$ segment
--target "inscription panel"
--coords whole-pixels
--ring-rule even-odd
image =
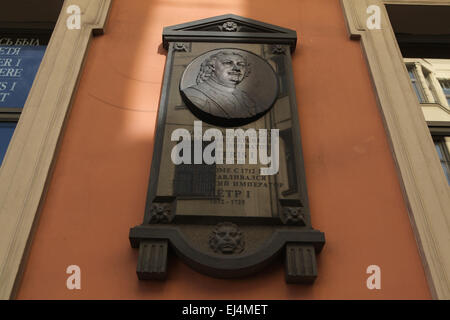
[[[278,83],[287,82],[286,72],[279,72],[287,68],[284,59],[279,60],[279,55],[273,53],[271,46],[260,44],[237,44],[227,52],[244,52],[265,61],[258,63],[265,67],[258,71],[252,69],[257,81],[266,74],[274,78],[263,82],[249,83],[246,87],[249,94],[262,90],[268,86],[271,90],[253,99],[267,107],[272,106],[264,115],[248,124],[232,128],[244,130],[254,129],[258,140],[252,143],[247,135],[243,140],[236,136],[231,147],[226,145],[227,127],[213,125],[202,121],[199,132],[195,132],[194,122],[201,121],[187,105],[182,93],[184,89],[189,87],[195,79],[186,80],[186,70],[194,64],[198,67],[205,58],[223,50],[221,48],[230,44],[216,44],[194,43],[190,46],[190,51],[174,51],[173,64],[167,110],[167,120],[163,144],[162,161],[166,165],[160,169],[157,196],[177,196],[177,215],[197,215],[259,217],[279,217],[279,209],[278,198],[296,199],[302,197],[299,189],[295,187],[297,179],[291,124],[292,113],[289,97],[278,90]],[[180,127],[188,130],[193,141],[191,151],[194,151],[195,136],[202,136],[206,130],[213,128],[221,131],[223,139],[223,164],[207,165],[193,164],[194,160],[191,156],[191,165],[175,165],[171,159],[172,151],[179,141],[171,141],[171,134]],[[271,129],[277,129],[281,133],[278,141],[277,160],[271,153]],[[259,148],[266,151],[271,160],[270,164],[261,164]],[[275,174],[261,175],[261,169],[272,166]],[[267,130],[265,142],[259,139],[260,129]],[[238,164],[239,149],[243,152],[244,164]],[[249,160],[251,153],[257,157],[257,164],[251,164]],[[204,148],[211,142],[197,141]],[[227,163],[227,155],[234,160],[232,165]],[[257,67],[254,62],[251,67]],[[255,57],[251,61],[258,61]]]

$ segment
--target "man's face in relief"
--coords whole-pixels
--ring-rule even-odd
[[[217,82],[225,86],[230,87],[234,87],[238,84],[243,80],[246,73],[247,65],[245,61],[241,56],[237,55],[229,54],[231,55],[222,55],[218,57],[215,61],[215,77]]]

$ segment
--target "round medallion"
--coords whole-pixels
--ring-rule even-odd
[[[213,50],[196,57],[186,68],[180,81],[180,92],[185,102],[190,109],[199,119],[212,124],[226,127],[243,125],[252,122],[264,115],[274,104],[278,94],[278,80],[273,68],[263,59],[256,54],[240,49],[229,48]]]

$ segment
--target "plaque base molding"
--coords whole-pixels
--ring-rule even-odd
[[[215,227],[210,225],[198,230],[194,235],[186,235],[181,226],[165,225],[140,225],[131,229],[129,237],[131,246],[139,249],[137,272],[139,280],[165,280],[167,276],[167,262],[169,246],[185,263],[198,272],[217,278],[233,278],[247,276],[261,270],[279,256],[284,254],[286,263],[286,283],[313,283],[317,275],[316,253],[321,251],[325,242],[325,237],[323,233],[309,228],[301,231],[287,228],[273,228],[269,231],[258,230],[257,226],[241,227],[246,238],[258,237],[258,233],[271,232],[271,236],[257,245],[240,251],[225,250],[221,251],[215,251],[207,246],[200,246],[199,242],[207,243],[209,237],[211,243],[211,231]]]
[[[165,280],[167,275],[167,264],[168,244],[168,240],[153,240],[149,241],[141,241],[139,245],[139,254],[137,270],[137,275],[140,280]]]
[[[307,283],[305,284],[313,283],[317,277],[317,267],[314,246],[310,245],[300,245],[296,243],[291,243],[286,246],[286,257],[285,268],[286,282],[289,283]]]

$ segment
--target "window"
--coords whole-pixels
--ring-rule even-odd
[[[447,146],[446,140],[448,140],[450,145],[450,137],[444,138],[446,137],[433,137],[434,143],[443,169],[447,179],[448,184],[450,185],[450,157],[449,152]]]
[[[20,32],[8,31],[0,32],[0,165],[2,162],[25,103],[46,48],[50,34],[27,35]]]
[[[444,80],[439,80],[439,82],[446,98],[449,107],[450,105],[450,79],[442,79]]]
[[[411,83],[418,99],[420,104],[438,104],[447,109],[450,107],[450,59],[435,59],[413,58],[407,58],[405,61]]]
[[[440,161],[446,177],[450,186],[450,171],[449,158],[450,138],[448,134],[450,123],[450,59],[435,59],[409,58],[404,60],[407,68],[411,83],[419,101],[422,105],[422,110],[431,132]],[[436,132],[436,125],[441,129]]]
[[[430,72],[425,72],[424,70],[424,74],[427,86],[431,94],[432,98],[433,101],[429,101],[435,103],[439,103],[439,100],[435,86],[433,84],[433,74]]]
[[[413,86],[415,92],[417,96],[420,103],[424,103],[425,101],[423,91],[420,83],[418,79],[418,75],[417,70],[415,65],[408,65],[407,67],[410,79]]]

